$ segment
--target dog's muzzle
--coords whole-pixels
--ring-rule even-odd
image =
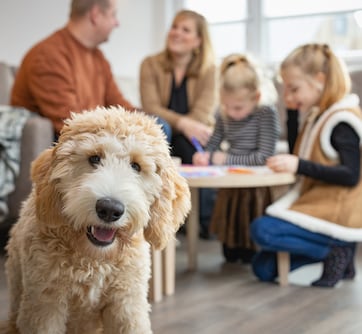
[[[121,218],[124,212],[124,205],[119,201],[108,197],[97,200],[95,209],[98,217],[105,223],[109,224],[116,221]],[[90,241],[97,246],[106,246],[112,244],[115,238],[117,229],[110,226],[89,226],[87,229],[87,236]]]

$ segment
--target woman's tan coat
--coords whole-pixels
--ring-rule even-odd
[[[142,107],[145,112],[152,115],[156,115],[166,120],[175,130],[178,120],[183,116],[168,108],[172,85],[172,72],[169,68],[165,53],[163,52],[156,55],[148,57],[141,63],[140,78],[140,91]],[[216,67],[213,65],[205,69],[204,72],[196,76],[187,76],[187,94],[189,111],[186,115],[207,125],[214,126],[214,115],[217,103],[217,88]]]

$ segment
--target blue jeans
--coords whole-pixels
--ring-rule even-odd
[[[255,243],[259,245],[261,249],[254,257],[252,261],[252,267],[255,274],[261,281],[273,281],[277,276],[277,269],[276,252],[281,251],[285,251],[290,253],[291,271],[305,265],[323,261],[330,251],[332,246],[346,246],[351,245],[351,243],[340,240],[318,233],[312,232],[284,220],[269,216],[263,216],[253,221],[251,225],[251,237]]]
[[[162,118],[158,117],[157,118],[157,124],[161,125],[162,128],[166,136],[168,144],[169,143],[171,143],[172,133],[172,129],[169,123]]]

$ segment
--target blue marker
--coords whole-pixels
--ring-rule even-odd
[[[194,137],[192,137],[191,140],[193,145],[197,151],[198,152],[204,153],[204,150],[198,140]]]

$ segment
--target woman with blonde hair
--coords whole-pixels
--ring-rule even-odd
[[[171,148],[171,154],[180,157],[183,164],[190,164],[195,150],[191,140],[195,138],[203,147],[208,142],[215,122],[214,116],[217,100],[216,82],[217,84],[215,60],[206,19],[198,13],[190,10],[181,10],[175,16],[167,35],[165,48],[162,52],[145,58],[141,65],[140,74],[140,93],[143,110],[149,114],[158,116],[167,122],[172,129]],[[200,193],[200,209],[201,235],[208,239],[208,226],[213,205],[214,191],[204,188]]]
[[[216,84],[216,74],[213,51],[209,35],[207,22],[203,16],[193,11],[183,10],[176,14],[167,36],[165,50],[155,55],[147,57],[141,64],[140,77],[140,92],[143,109],[146,113],[159,116],[165,120],[171,125],[173,132],[171,144],[173,155],[181,157],[183,163],[190,163],[195,149],[191,142],[192,136],[205,146],[211,134],[214,123],[214,113],[217,99]]]
[[[267,165],[276,172],[286,172],[295,173],[298,177],[296,185],[284,196],[266,209],[267,215],[255,220],[251,227],[252,238],[262,248],[253,259],[253,270],[257,277],[264,281],[273,281],[277,276],[276,252],[281,251],[289,252],[291,257],[291,271],[304,265],[316,262],[323,262],[323,272],[320,278],[312,283],[313,286],[326,287],[334,287],[341,279],[350,279],[355,276],[354,259],[355,241],[362,240],[362,182],[360,176],[360,144],[362,136],[362,122],[358,96],[350,93],[351,81],[344,66],[327,44],[307,44],[297,48],[290,53],[281,64],[281,74],[285,90],[284,97],[287,103],[295,106],[300,112],[305,114],[304,121],[295,143],[293,154],[280,154],[267,159]]]

